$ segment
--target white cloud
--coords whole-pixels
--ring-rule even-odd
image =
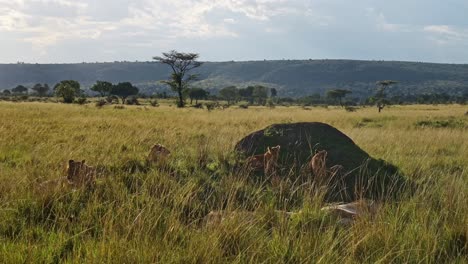
[[[165,42],[181,38],[235,38],[240,34],[232,27],[237,24],[237,19],[230,17],[226,17],[215,24],[207,19],[211,12],[222,10],[249,19],[254,23],[265,23],[278,16],[293,15],[310,17],[320,17],[311,11],[307,0],[186,0],[163,1],[157,0],[121,0],[117,1],[103,0],[96,2],[92,0],[77,1],[65,0],[0,0],[0,31],[6,31],[23,33],[24,37],[18,40],[32,44],[35,49],[40,49],[41,53],[45,53],[49,46],[55,45],[63,41],[90,39],[99,39],[105,34],[115,30],[115,35],[122,36],[140,35],[152,36],[153,39],[136,45],[146,46],[155,41]],[[112,7],[114,3],[121,5],[125,12],[119,12],[123,17],[114,20],[104,9],[101,16],[96,8],[105,9],[106,4]],[[327,18],[313,21],[321,25],[327,25]],[[265,32],[271,32],[272,26],[265,24]]]
[[[222,20],[224,21],[223,22],[227,24],[236,24],[236,20],[232,18],[226,18]]]
[[[468,30],[464,29],[458,29],[454,27],[447,25],[428,25],[423,28],[423,31],[429,34],[428,38],[440,45],[446,45],[453,44],[457,43],[461,41],[465,42],[468,41]]]
[[[424,27],[424,31],[432,33],[436,33],[438,34],[451,36],[456,37],[461,37],[463,34],[454,30],[453,28],[447,25],[430,25]]]
[[[352,33],[356,33],[355,47],[361,47],[363,36],[377,40],[385,38],[398,39],[401,45],[412,45],[407,39],[418,39],[426,43],[428,38],[438,44],[453,44],[465,48],[468,41],[468,30],[461,24],[434,20],[426,14],[413,12],[414,18],[388,8],[392,4],[367,0],[357,1],[331,0],[174,0],[170,1],[158,0],[0,0],[0,33],[8,41],[1,47],[10,49],[0,56],[0,60],[16,61],[15,57],[29,52],[30,57],[35,54],[50,55],[56,54],[58,49],[66,53],[71,46],[82,51],[73,52],[78,54],[74,59],[84,54],[92,60],[99,58],[114,58],[99,55],[110,51],[123,57],[139,56],[144,58],[147,53],[175,48],[186,49],[205,49],[219,56],[225,56],[225,49],[230,48],[240,54],[252,48],[252,42],[246,41],[254,39],[266,43],[276,44],[264,50],[265,54],[271,53],[274,58],[279,53],[276,49],[284,48],[288,52],[301,52],[308,54],[313,50],[325,50],[325,56],[350,50],[350,45],[338,47],[328,45],[330,42],[347,35],[350,40],[355,38]],[[312,43],[302,50],[289,48],[290,43]],[[37,56],[32,60],[47,60],[46,56]],[[253,50],[252,54],[257,55],[259,50]],[[325,47],[318,47],[323,42]]]

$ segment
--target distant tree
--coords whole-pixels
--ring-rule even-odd
[[[20,94],[27,93],[28,89],[28,88],[22,85],[19,85],[17,86],[11,90],[14,93]]]
[[[319,93],[315,93],[313,94],[308,96],[302,97],[297,99],[297,102],[303,105],[308,105],[321,104],[325,103],[323,99],[322,99],[320,94]]]
[[[228,87],[222,88],[219,92],[220,97],[228,101],[228,104],[230,104],[234,101],[236,101],[239,96],[239,89],[236,89],[238,88],[234,86],[230,86]]]
[[[80,92],[80,83],[74,80],[64,80],[58,83],[54,86],[54,91],[56,90],[58,86],[63,84],[67,84],[71,86],[77,91],[78,91],[78,95]]]
[[[340,106],[342,106],[343,108],[342,100],[346,95],[352,93],[350,90],[338,89],[334,89],[332,90],[328,90],[327,93],[327,97],[331,99],[339,102]]]
[[[99,93],[101,97],[104,97],[109,96],[112,90],[113,86],[113,84],[109,82],[105,81],[98,81],[89,89],[91,90]]]
[[[188,72],[202,65],[202,62],[197,61],[199,54],[193,53],[184,53],[173,50],[172,51],[163,53],[162,56],[156,56],[152,58],[161,63],[169,65],[172,69],[172,73],[170,79],[162,82],[172,87],[170,88],[178,93],[178,107],[184,107],[185,103],[183,97],[183,93],[184,89],[188,88],[189,82],[196,80],[199,76],[192,74],[188,74]]]
[[[249,86],[246,88],[239,89],[239,94],[241,98],[248,101],[252,104],[253,104],[253,96],[254,86]]]
[[[390,103],[386,98],[386,92],[385,94],[386,89],[392,85],[396,84],[399,82],[392,80],[382,80],[384,81],[379,81],[375,84],[377,84],[377,91],[375,95],[372,99],[371,101],[375,102],[376,105],[379,113],[383,110],[384,107]]]
[[[58,83],[54,86],[54,91],[56,95],[57,96],[62,97],[64,101],[64,103],[73,103],[75,97],[80,95],[81,93],[80,86],[79,82],[72,80],[65,80]]]
[[[208,96],[209,92],[201,88],[193,88],[188,90],[188,95],[190,99],[190,104],[192,104],[193,100],[194,98],[196,102],[194,103],[198,104],[198,100],[203,99],[204,99]]]
[[[7,89],[6,89],[1,92],[5,95],[10,95],[11,93],[11,91]]]
[[[125,99],[126,101],[127,97],[137,95],[139,91],[139,89],[131,84],[130,82],[123,82],[113,86],[111,90],[111,94],[117,96],[121,98],[122,102],[122,104],[125,104]]]
[[[271,96],[272,97],[274,98],[277,97],[277,90],[275,88],[271,88],[270,90]]]
[[[43,85],[38,83],[39,84],[35,84],[32,89],[33,90],[41,97],[47,95],[47,94],[50,89],[47,83]]]
[[[265,87],[260,85],[256,85],[254,88],[252,95],[252,97],[256,99],[258,104],[263,105],[264,105],[268,96],[268,89]]]

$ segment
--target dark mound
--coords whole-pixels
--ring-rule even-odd
[[[289,171],[292,167],[298,174],[305,171],[314,153],[319,150],[324,150],[328,151],[327,166],[342,165],[345,172],[343,176],[330,188],[326,196],[327,201],[347,201],[354,200],[361,196],[368,198],[379,199],[394,197],[402,189],[406,182],[396,167],[382,160],[377,160],[371,157],[354,143],[350,138],[332,126],[317,122],[308,123],[276,124],[250,134],[237,143],[235,149],[245,156],[249,156],[264,153],[267,147],[281,145],[279,161],[280,167]],[[309,172],[310,177],[314,176]]]

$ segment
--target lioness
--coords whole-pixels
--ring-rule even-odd
[[[156,144],[152,146],[152,147],[149,154],[148,153],[147,161],[153,163],[160,163],[166,161],[167,158],[171,153],[166,147],[160,144]]]
[[[269,174],[273,172],[277,166],[278,156],[279,158],[280,145],[273,147],[267,147],[267,151],[263,154],[256,155],[249,157],[246,161],[247,165],[251,170],[255,171],[259,171],[263,169],[265,174]]]
[[[328,152],[324,150],[317,152],[312,158],[310,162],[310,167],[315,177],[324,178],[327,173],[326,160]]]
[[[75,185],[92,184],[95,182],[96,174],[96,169],[93,167],[86,165],[84,160],[80,162],[72,160],[69,160],[66,171],[67,171],[67,179],[70,184]]]
[[[274,174],[276,171],[278,159],[279,157],[280,145],[277,145],[277,146],[270,148],[268,146],[267,151],[264,155],[264,170],[265,174]]]

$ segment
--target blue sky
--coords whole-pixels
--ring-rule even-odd
[[[0,0],[0,63],[10,63],[19,61],[44,63],[114,61],[118,60],[145,61],[162,52],[174,49],[182,51],[200,53],[202,61],[211,61],[281,59],[358,59],[418,61],[452,63],[468,63],[468,0],[384,0],[174,0],[170,1],[152,0]]]

